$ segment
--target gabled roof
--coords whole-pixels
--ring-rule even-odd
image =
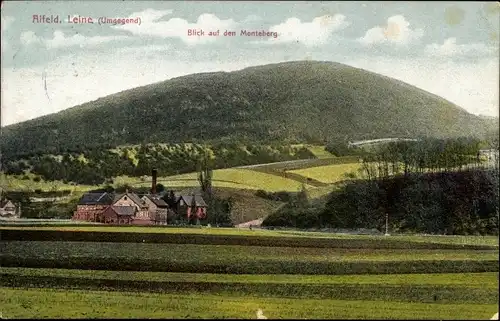
[[[135,206],[111,206],[107,209],[114,211],[117,215],[126,216],[134,216],[137,210]]]
[[[7,206],[7,203],[11,202],[13,205],[12,201],[11,201],[7,199],[2,199],[4,200],[0,200],[0,208],[3,208],[6,204]]]
[[[113,204],[123,197],[126,196],[130,199],[135,203],[140,206],[145,206],[144,202],[138,195],[134,193],[127,192],[125,193],[117,194],[115,195],[113,200]]]
[[[111,205],[112,201],[112,196],[109,194],[105,192],[101,193],[87,193],[82,196],[78,204],[81,205]]]
[[[181,195],[176,198],[176,202],[180,202],[178,201],[182,198],[186,204],[186,205],[190,206],[192,204],[192,200],[193,196],[191,195]],[[195,202],[196,206],[203,207],[207,207],[207,205],[204,200],[200,195],[195,195]]]
[[[162,199],[160,197],[148,194],[143,196],[146,197],[157,206],[160,207],[168,207],[168,204]]]

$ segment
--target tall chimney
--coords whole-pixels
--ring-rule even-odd
[[[152,172],[152,185],[151,192],[153,195],[156,194],[157,177],[157,169],[153,169]]]

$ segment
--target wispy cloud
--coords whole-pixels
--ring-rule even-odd
[[[306,45],[307,46],[316,46],[326,44],[334,32],[345,28],[350,25],[345,16],[341,14],[337,14],[335,15],[327,15],[315,18],[310,22],[303,22],[297,18],[290,18],[280,24],[271,27],[269,30],[278,33],[278,37],[274,39],[269,39],[269,42],[274,43],[290,43],[294,42]]]
[[[367,30],[364,36],[358,39],[358,41],[365,45],[373,45],[386,43],[398,45],[406,45],[421,38],[424,33],[422,29],[414,29],[410,28],[410,24],[403,15],[395,15],[387,19],[387,24],[383,26],[377,26]]]
[[[23,45],[27,46],[35,44],[40,44],[44,46],[48,49],[51,49],[76,46],[83,47],[95,46],[101,44],[113,41],[124,40],[128,38],[127,36],[97,36],[87,37],[80,34],[76,34],[72,36],[66,36],[63,31],[57,30],[53,32],[53,37],[50,39],[45,39],[36,35],[36,33],[29,31],[23,32],[20,37],[20,41]]]
[[[488,46],[482,43],[458,44],[456,38],[452,37],[445,40],[442,44],[438,44],[434,43],[426,46],[425,49],[425,53],[430,56],[444,57],[457,56],[478,56],[489,55],[494,54],[498,47]]]

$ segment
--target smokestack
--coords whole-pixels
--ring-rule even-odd
[[[158,170],[154,169],[152,171],[152,185],[151,192],[153,195],[156,194],[157,177],[157,171]]]

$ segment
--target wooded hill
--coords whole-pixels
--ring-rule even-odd
[[[314,142],[337,138],[356,140],[385,137],[404,137],[431,136],[435,137],[481,135],[498,125],[498,119],[487,119],[472,115],[446,100],[397,80],[345,65],[331,62],[297,61],[246,68],[240,71],[193,74],[125,91],[102,98],[53,114],[4,127],[0,144],[4,157],[11,158],[32,152],[59,154],[67,150],[79,151],[94,146],[114,147],[118,145],[161,142],[167,143],[188,142],[205,142],[246,138],[250,141],[264,142]]]

